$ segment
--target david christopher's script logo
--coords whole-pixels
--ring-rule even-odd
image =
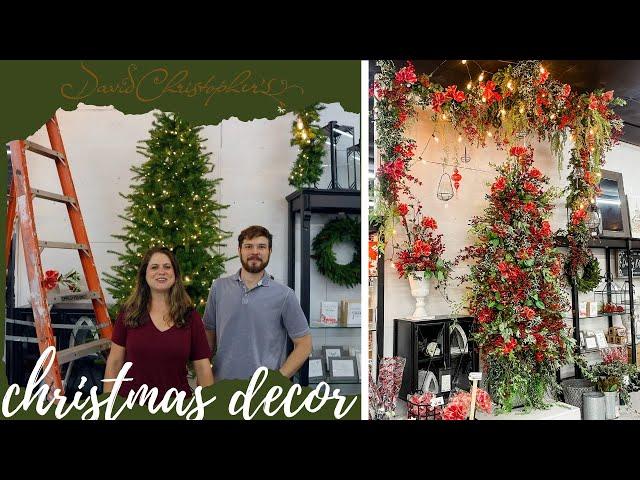
[[[251,69],[244,69],[228,79],[218,79],[214,73],[205,80],[196,80],[191,78],[191,73],[187,68],[172,72],[167,67],[158,67],[139,73],[137,64],[130,64],[125,75],[119,81],[105,83],[98,73],[81,62],[82,79],[76,82],[62,84],[59,91],[63,97],[70,100],[84,100],[93,95],[108,95],[113,94],[132,95],[141,102],[146,103],[155,101],[166,95],[179,95],[190,98],[199,97],[203,99],[205,107],[209,105],[215,95],[227,94],[244,95],[257,95],[270,97],[281,106],[285,106],[282,97],[291,90],[304,94],[304,89],[299,85],[291,84],[285,79],[270,78],[272,79],[258,78]]]
[[[125,402],[119,409],[115,409],[115,401],[122,383],[134,380],[126,376],[133,363],[126,362],[115,379],[106,379],[102,381],[115,383],[109,396],[102,400],[98,399],[96,386],[91,386],[89,398],[82,398],[81,392],[76,392],[73,399],[69,399],[58,389],[53,390],[43,381],[52,367],[56,354],[55,347],[50,346],[42,354],[34,367],[24,390],[16,384],[10,385],[2,398],[1,413],[6,418],[10,418],[22,409],[26,411],[34,402],[36,411],[40,415],[44,415],[55,405],[54,414],[57,419],[62,419],[73,410],[82,411],[82,420],[96,420],[103,416],[107,420],[116,420],[125,409],[137,406],[146,406],[151,415],[160,412],[168,413],[174,410],[178,415],[190,420],[199,420],[205,418],[205,408],[217,400],[214,396],[205,401],[201,385],[195,388],[193,397],[187,398],[185,392],[173,388],[160,398],[157,387],[150,388],[144,384],[136,391],[129,391]],[[236,391],[229,401],[228,411],[231,416],[241,416],[246,420],[253,419],[259,412],[271,417],[281,412],[289,419],[304,410],[311,413],[318,412],[328,401],[335,400],[334,415],[335,419],[342,419],[352,408],[358,399],[354,398],[347,404],[347,398],[341,395],[338,389],[331,392],[328,384],[322,382],[312,391],[304,393],[300,385],[293,384],[286,393],[284,388],[276,385],[266,391],[264,385],[269,371],[264,367],[260,367],[254,374],[248,384],[246,391]],[[80,389],[87,382],[86,377],[81,376]],[[256,404],[255,398],[263,394],[264,398]],[[303,401],[294,407],[293,403],[294,399]]]

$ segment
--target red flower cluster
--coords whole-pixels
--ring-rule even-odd
[[[486,101],[487,105],[491,105],[495,101],[499,101],[502,99],[502,95],[495,91],[496,85],[491,79],[485,83],[480,82],[479,86],[483,91],[482,96],[484,101]]]
[[[416,83],[417,77],[415,73],[415,69],[412,63],[408,60],[407,66],[402,68],[396,73],[395,78],[396,82],[406,84],[412,84]]]
[[[613,89],[600,95],[597,95],[592,93],[589,98],[589,109],[598,111],[602,114],[606,116],[608,109],[608,105],[613,99]]]
[[[434,92],[431,99],[431,103],[432,109],[436,112],[440,113],[442,111],[441,108],[443,104],[447,101],[447,98],[445,94],[441,92]]]
[[[432,217],[427,216],[422,219],[421,225],[426,229],[430,229],[434,230],[438,228],[437,223]]]
[[[469,415],[471,404],[471,393],[464,391],[460,391],[452,395],[443,412],[443,420],[465,420]],[[487,413],[491,413],[492,409],[492,400],[488,393],[484,389],[477,388],[475,401],[477,410]]]
[[[395,245],[399,249],[394,265],[400,277],[407,277],[411,272],[418,271],[430,271],[435,277],[439,271],[446,277],[449,267],[444,266],[444,262],[438,263],[444,252],[444,247],[442,243],[442,235],[435,235],[434,231],[437,227],[436,221],[431,217],[425,217],[418,221],[414,220],[409,222],[403,217],[403,223],[407,229],[408,239],[401,245]],[[400,204],[398,209],[406,215],[408,209],[405,204]],[[421,207],[418,207],[418,215]],[[409,223],[413,225],[409,229]]]
[[[402,203],[398,205],[398,212],[402,217],[406,216],[409,210],[407,205],[403,203]]]
[[[447,99],[450,99],[455,101],[459,103],[465,100],[465,93],[462,91],[457,90],[457,86],[453,85],[446,87],[446,89],[445,94]]]
[[[582,209],[576,209],[578,210],[574,210],[571,216],[571,222],[573,225],[577,225],[585,221],[586,219],[587,214],[586,210]]]
[[[52,270],[47,270],[45,273],[44,286],[46,290],[50,290],[56,287],[58,283],[60,275],[58,271]]]
[[[501,177],[492,185],[491,189],[492,193],[496,193],[501,192],[503,191],[506,185],[506,179],[503,177]]]

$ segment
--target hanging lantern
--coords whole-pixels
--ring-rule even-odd
[[[453,184],[455,188],[456,192],[458,191],[462,177],[462,176],[459,172],[457,166],[456,168],[455,166],[453,175],[451,177],[454,183]]]
[[[592,236],[597,236],[600,234],[601,218],[600,212],[598,207],[595,203],[589,206],[588,213],[587,212],[586,224],[590,231]]]
[[[443,173],[439,181],[437,192],[437,198],[442,201],[445,202],[449,201],[454,195],[453,187],[450,175],[444,171],[444,165],[443,168]]]

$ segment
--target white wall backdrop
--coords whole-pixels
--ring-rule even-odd
[[[260,119],[244,123],[232,117],[216,126],[206,126],[201,133],[207,151],[212,152],[211,160],[215,166],[211,178],[222,177],[217,196],[219,202],[229,205],[221,227],[234,233],[223,253],[231,256],[236,254],[237,235],[246,226],[260,224],[268,228],[274,236],[273,252],[268,270],[280,282],[287,283],[287,203],[284,197],[295,190],[288,183],[288,175],[297,155],[297,148],[289,145],[293,113],[272,120]],[[117,216],[124,213],[126,202],[119,194],[128,192],[132,177],[130,167],[141,163],[145,159],[136,152],[137,141],[147,139],[154,114],[126,115],[110,107],[81,106],[70,112],[59,110],[57,114],[74,181],[99,274],[109,272],[117,257],[106,250],[121,250],[120,242],[112,238],[112,234],[121,233],[124,222]],[[74,241],[64,205],[36,199],[34,203],[38,235],[41,240]],[[54,165],[49,159],[28,153],[29,174],[32,187],[62,193]],[[42,259],[44,268],[65,272],[71,269],[81,270],[77,252],[44,249]],[[330,104],[321,113],[321,126],[332,120],[355,127],[356,143],[359,138],[360,115],[344,111],[339,104]],[[30,301],[22,248],[20,243],[16,269],[16,305],[25,305]],[[312,309],[322,301],[343,294],[334,291],[327,279],[314,274],[311,302]],[[39,144],[49,146],[47,130],[43,127],[28,138]],[[230,274],[241,266],[237,258],[227,263],[226,273]],[[342,292],[348,297],[360,298],[358,292]],[[324,187],[328,181],[327,172],[319,185]],[[339,259],[350,254],[338,250]],[[320,230],[314,224],[314,233]]]
[[[464,246],[471,244],[472,240],[468,233],[470,219],[475,215],[481,215],[486,205],[485,195],[488,191],[487,182],[492,182],[496,175],[490,163],[499,164],[505,160],[507,152],[498,150],[490,141],[485,149],[478,149],[467,146],[467,152],[471,157],[471,162],[458,166],[463,178],[457,195],[447,203],[436,199],[438,183],[443,172],[444,143],[442,131],[439,132],[439,144],[432,140],[422,155],[424,162],[417,162],[411,172],[423,182],[422,187],[415,187],[414,192],[423,203],[425,215],[432,215],[436,220],[446,248],[445,258],[453,259]],[[399,279],[392,263],[387,260],[385,264],[384,355],[393,354],[393,319],[411,316],[415,304],[406,279]],[[605,169],[623,173],[625,194],[640,196],[640,147],[621,143],[607,155]],[[551,178],[551,184],[561,188],[566,186],[567,164],[570,148],[565,149],[565,160],[562,171],[558,173],[558,162],[553,158],[548,143],[539,143],[533,139],[535,165]],[[420,111],[416,121],[407,127],[406,134],[417,141],[416,157],[421,154],[434,130],[431,111]],[[451,307],[440,293],[432,288],[427,301],[427,310],[433,314],[451,314]],[[557,201],[551,224],[553,229],[566,228],[566,214],[563,197]],[[581,329],[607,329],[606,320],[586,319],[581,321]],[[448,289],[449,298],[459,302],[465,291],[454,283]],[[632,217],[640,205],[640,199],[629,198],[629,210]],[[449,137],[459,150],[458,157],[463,153],[465,143],[457,144],[457,135],[449,133]],[[604,250],[594,250],[604,272]],[[449,165],[445,170],[452,175],[453,150],[450,149]],[[593,294],[580,294],[581,301],[594,300]],[[469,270],[462,264],[454,273],[456,275]],[[389,245],[385,253],[388,260],[391,256],[392,249]],[[624,279],[617,282],[622,286]],[[398,235],[402,233],[398,227]]]

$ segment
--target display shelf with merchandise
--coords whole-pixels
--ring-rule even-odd
[[[626,295],[622,299],[619,291],[612,291],[611,287],[613,278],[611,265],[612,261],[612,252],[623,249],[630,258],[632,249],[640,249],[640,242],[629,238],[613,238],[602,236],[592,239],[589,243],[589,247],[593,249],[603,249],[605,254],[605,278],[606,291],[605,295],[607,303],[611,303],[616,296],[616,301],[628,306],[623,313],[600,314],[594,317],[586,317],[580,316],[579,294],[575,279],[570,279],[572,316],[574,335],[577,345],[581,346],[580,327],[581,321],[593,319],[608,319],[608,327],[613,327],[613,317],[617,315],[630,317],[630,338],[637,338],[634,319],[635,315],[634,290],[632,269],[627,269],[626,287],[624,291]],[[636,363],[636,355],[637,347],[636,342],[631,342],[631,363]],[[567,247],[566,237],[556,237],[556,246]],[[582,378],[582,373],[576,364],[574,370],[575,378]],[[557,376],[560,380],[560,371]]]
[[[341,322],[334,326],[320,324],[319,313],[315,313],[311,322],[312,312],[311,297],[318,294],[318,285],[312,283],[312,230],[324,221],[322,216],[338,216],[343,215],[360,216],[360,191],[348,189],[323,190],[312,188],[306,188],[292,193],[286,197],[288,205],[288,286],[298,293],[301,306],[310,326],[314,351],[317,356],[324,345],[340,346],[350,357],[355,348],[360,356],[361,325],[347,325]],[[347,297],[347,287],[331,284],[331,290],[324,294],[330,299],[341,298],[360,298],[359,292]],[[297,380],[303,386],[310,385],[309,372],[309,360],[300,369]],[[324,381],[332,385],[338,381],[329,380],[330,374],[326,360],[322,358],[323,366],[323,379],[318,381]],[[314,270],[313,280],[317,281],[319,273]],[[360,394],[359,388],[346,394]],[[357,365],[358,369],[362,361],[359,357]],[[323,302],[328,298],[321,298]]]

